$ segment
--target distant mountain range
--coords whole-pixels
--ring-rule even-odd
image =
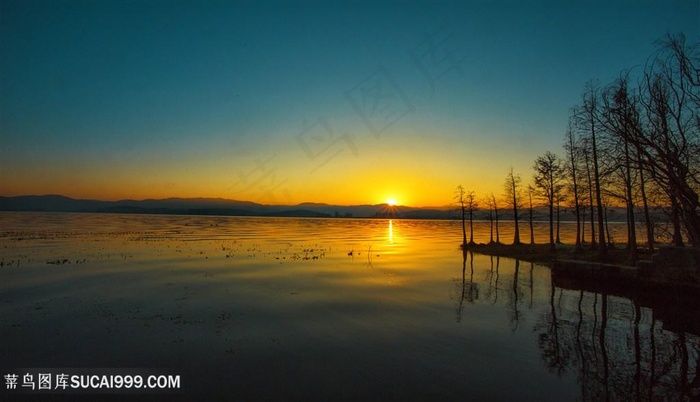
[[[390,206],[386,204],[366,205],[353,205],[347,206],[308,202],[295,205],[267,205],[253,202],[215,198],[177,198],[109,201],[82,199],[75,199],[59,195],[28,195],[9,197],[0,196],[0,211],[74,212],[108,213],[196,215],[247,216],[306,217],[367,218],[440,219],[459,219],[460,215],[455,206],[426,207]],[[609,221],[615,222],[625,221],[625,210],[621,208],[609,208]],[[548,220],[547,208],[537,206],[534,210],[534,221]],[[575,221],[574,211],[562,209],[560,217],[562,221]],[[512,217],[511,210],[501,209],[499,214],[504,221]],[[486,210],[480,210],[473,216],[477,220],[488,219]],[[523,209],[521,218],[525,223],[527,211]]]
[[[78,212],[107,213],[152,214],[209,215],[240,216],[318,217],[357,217],[366,218],[377,217],[384,218],[388,217],[420,219],[452,219],[457,217],[456,211],[452,207],[422,208],[399,206],[390,207],[386,204],[341,206],[319,203],[304,203],[296,205],[268,205],[247,201],[232,200],[217,198],[178,198],[107,201],[83,199],[75,199],[59,195],[29,195],[25,196],[6,197],[0,196],[0,211]]]

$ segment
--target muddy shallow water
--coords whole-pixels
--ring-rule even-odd
[[[246,399],[421,399],[512,400],[689,399],[700,392],[698,373],[700,336],[682,327],[667,328],[655,311],[662,308],[612,293],[553,282],[550,268],[509,259],[467,254],[457,248],[461,238],[459,222],[392,220],[265,218],[87,214],[1,213],[0,223],[0,368],[7,373],[30,367],[161,368],[181,375],[181,395],[223,394]]]

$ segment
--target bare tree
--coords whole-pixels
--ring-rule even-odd
[[[569,127],[565,136],[564,149],[566,152],[568,158],[565,169],[569,183],[569,192],[573,198],[573,203],[576,220],[576,233],[575,246],[577,250],[581,250],[581,207],[579,199],[579,187],[578,182],[580,153],[580,149],[577,144],[572,128],[572,123],[570,118]]]
[[[534,219],[532,196],[535,190],[530,184],[527,188],[528,192],[528,202],[529,200],[528,209],[528,220],[530,235],[530,244],[535,244],[534,232],[533,221]]]
[[[463,233],[463,241],[460,247],[464,248],[467,246],[466,227],[465,221],[466,217],[466,206],[465,191],[463,185],[458,185],[455,191],[455,199],[461,211],[461,217]]]
[[[607,245],[605,241],[604,222],[601,188],[601,179],[598,156],[598,149],[596,136],[600,118],[599,94],[599,90],[597,86],[591,82],[589,82],[583,96],[583,102],[579,111],[576,121],[580,128],[588,133],[590,141],[590,149],[592,156],[592,165],[593,183],[598,222],[598,236],[599,242],[598,246],[599,256],[600,260],[606,260],[608,256]]]
[[[466,211],[469,215],[470,236],[469,245],[475,245],[474,239],[474,235],[473,222],[474,213],[478,210],[478,203],[474,191],[467,191],[465,198],[465,203]]]
[[[514,238],[513,245],[521,245],[519,229],[519,212],[521,205],[521,180],[520,175],[514,173],[512,166],[508,172],[504,185],[504,199],[507,206],[512,209],[513,213],[514,226]]]
[[[631,133],[640,130],[639,115],[636,109],[635,96],[628,91],[629,72],[625,72],[604,90],[601,97],[602,104],[601,121],[603,128],[607,133],[608,147],[608,166],[618,179],[622,190],[617,193],[611,191],[610,195],[620,198],[626,205],[627,239],[627,247],[631,261],[637,260],[637,250],[635,209],[633,188],[637,187],[638,179],[634,161],[639,158],[636,152],[638,148],[633,145]]]
[[[666,190],[671,206],[672,221],[674,225],[674,243],[681,245],[680,228],[681,222],[684,227],[691,245],[696,248],[700,248],[700,142],[700,49],[698,45],[690,46],[685,43],[685,36],[681,35],[670,35],[661,42],[658,51],[646,66],[641,86],[643,93],[641,99],[649,129],[639,130],[630,134],[630,140],[636,142],[651,177],[660,187]]]
[[[537,157],[533,166],[535,173],[534,178],[534,193],[538,196],[546,203],[549,213],[549,242],[551,250],[555,248],[554,227],[554,207],[556,202],[563,187],[562,182],[564,175],[564,171],[560,161],[557,155],[549,151],[542,156]]]
[[[496,243],[498,244],[500,243],[499,226],[499,213],[498,202],[494,194],[492,192],[491,195],[492,205],[494,209],[495,220],[496,238]]]
[[[494,244],[494,224],[495,218],[494,209],[498,207],[495,204],[495,199],[492,199],[492,195],[488,195],[488,196],[484,198],[484,202],[488,208],[488,212],[486,217],[489,221],[490,229],[490,237],[489,244]]]
[[[562,244],[560,235],[561,231],[561,203],[566,200],[566,196],[564,193],[564,185],[562,184],[559,191],[556,194],[555,202],[556,204],[556,235],[555,242],[558,244]]]
[[[585,180],[585,184],[588,194],[588,200],[587,204],[590,215],[590,222],[591,240],[590,245],[591,249],[597,248],[595,224],[594,205],[595,206],[593,192],[594,187],[593,185],[592,166],[590,155],[590,142],[588,137],[581,138],[585,172],[586,173]]]

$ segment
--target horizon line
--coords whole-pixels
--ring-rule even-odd
[[[283,204],[285,203],[266,203],[255,201],[242,199],[218,197],[211,197],[197,196],[193,197],[171,196],[159,198],[125,198],[113,199],[91,198],[76,197],[57,193],[46,193],[42,194],[34,194],[6,195],[0,194],[0,197],[8,198],[31,197],[61,197],[74,200],[85,201],[115,202],[130,201],[158,201],[178,199],[181,200],[216,200],[249,203],[265,206],[298,206],[306,204],[312,204],[343,207],[368,206],[378,206],[385,205],[389,206],[388,202],[372,203],[344,204],[337,204],[325,202],[313,201],[305,201],[297,203]],[[423,209],[436,208],[452,208],[452,204],[418,206],[400,204],[391,206],[395,208],[419,208]]]

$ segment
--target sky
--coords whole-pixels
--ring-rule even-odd
[[[452,203],[457,184],[481,197],[502,193],[505,177],[510,167],[528,183],[535,158],[548,150],[560,154],[570,109],[579,103],[587,81],[610,83],[625,69],[640,69],[665,34],[683,32],[693,44],[700,38],[700,2],[629,1],[357,2],[109,1],[0,1],[0,195],[52,194],[108,200],[180,197],[213,197],[277,204],[316,202],[339,204],[376,204],[392,199],[405,206],[442,206]]]

